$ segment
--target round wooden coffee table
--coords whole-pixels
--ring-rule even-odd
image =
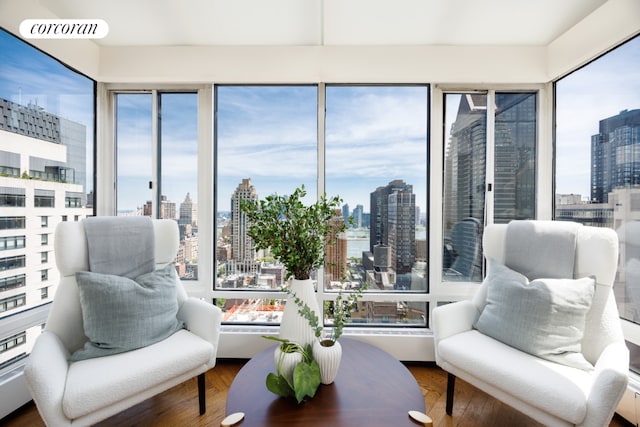
[[[294,398],[281,398],[267,390],[265,383],[268,372],[276,372],[274,361],[274,347],[266,349],[247,362],[238,373],[229,389],[226,406],[226,413],[245,412],[245,417],[238,427],[273,426],[329,426],[333,427],[374,426],[394,427],[420,425],[407,416],[410,409],[425,412],[424,397],[414,377],[406,367],[390,355],[374,346],[357,340],[342,337],[340,341],[343,348],[342,360],[336,380],[330,385],[320,385],[314,398],[298,404]]]

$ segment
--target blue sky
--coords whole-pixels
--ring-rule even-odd
[[[118,211],[130,211],[142,206],[147,200],[151,200],[151,191],[148,187],[148,183],[152,178],[152,149],[151,124],[152,96],[147,93],[119,94],[116,101],[118,114],[116,127],[117,131]],[[179,208],[179,203],[183,201],[188,191],[193,200],[197,202],[197,95],[193,93],[165,93],[160,95],[162,116],[160,125],[162,146],[161,182],[163,194]]]
[[[566,194],[581,194],[584,198],[590,196],[590,152],[591,136],[598,133],[599,121],[619,114],[623,110],[640,109],[640,36],[619,47],[608,54],[560,80],[557,84],[556,118],[557,122],[556,133],[557,142],[556,151],[557,159],[556,192]]]
[[[423,211],[426,204],[426,156],[427,90],[425,86],[401,87],[351,86],[329,86],[326,92],[326,192],[328,196],[338,195],[352,208],[361,203],[368,213],[370,192],[394,179],[402,179],[413,185],[417,203]],[[301,184],[305,184],[311,196],[315,196],[318,163],[317,158],[317,86],[254,87],[224,86],[218,88],[218,145],[217,149],[219,185],[218,192],[219,209],[227,210],[231,194],[242,178],[251,178],[260,198],[273,193],[288,194]]]

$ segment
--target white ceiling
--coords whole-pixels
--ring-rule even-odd
[[[500,45],[545,46],[575,25],[608,0],[40,0],[40,4],[59,18],[104,19],[109,25],[109,36],[95,42],[108,46],[181,45],[269,45],[294,46],[347,45]]]

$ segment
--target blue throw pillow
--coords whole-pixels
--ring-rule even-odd
[[[581,352],[581,342],[583,337],[587,314],[590,309],[595,291],[595,280],[591,277],[576,279],[537,279],[530,282],[525,276],[489,258],[489,272],[487,278],[487,298],[485,307],[474,325],[480,332],[518,349],[544,359],[585,370],[593,370],[593,365],[586,360]]]
[[[177,300],[177,276],[174,264],[169,264],[163,268],[139,276],[134,279],[113,275],[88,272],[76,272],[76,279],[79,291],[85,334],[89,339],[83,348],[73,353],[70,360],[75,361],[120,353],[147,346],[165,339],[184,326],[177,318],[178,305]]]

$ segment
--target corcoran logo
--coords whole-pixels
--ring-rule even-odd
[[[103,38],[107,35],[109,28],[107,23],[101,19],[27,19],[21,22],[19,29],[20,33],[24,38],[31,39],[98,39]]]

